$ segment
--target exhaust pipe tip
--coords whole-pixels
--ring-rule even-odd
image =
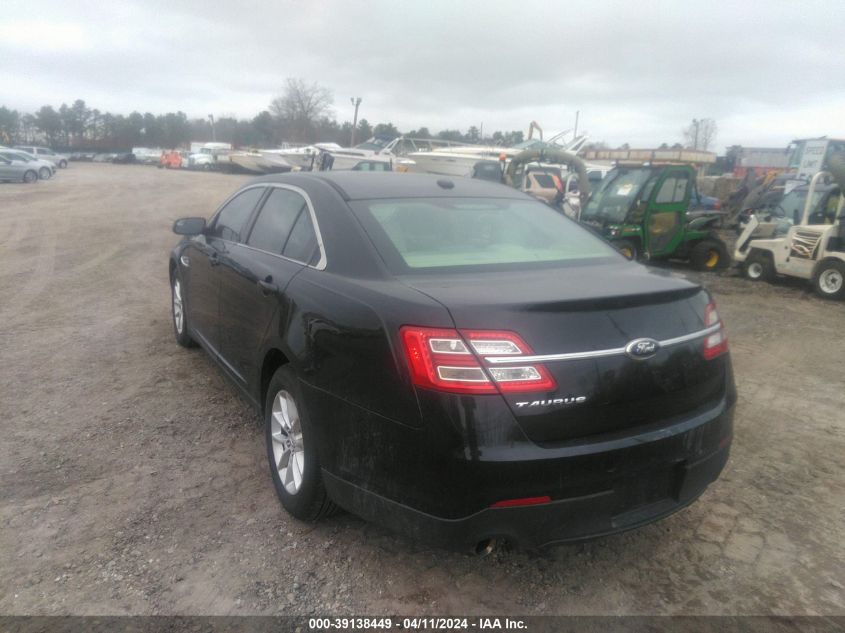
[[[477,556],[484,557],[490,555],[497,549],[498,543],[496,538],[490,537],[492,538],[483,539],[476,544],[475,553]]]

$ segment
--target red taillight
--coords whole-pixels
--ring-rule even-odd
[[[544,504],[551,502],[551,496],[539,496],[537,497],[531,497],[503,500],[491,504],[490,508],[503,508],[525,506]]]
[[[728,341],[724,326],[717,311],[715,303],[711,301],[705,308],[705,326],[710,327],[718,325],[719,329],[715,332],[707,336],[704,340],[703,355],[706,360],[710,360],[728,352]]]
[[[549,391],[556,387],[556,383],[544,367],[535,363],[522,365],[517,364],[483,368],[478,359],[488,356],[517,356],[533,353],[529,346],[515,333],[500,331],[458,331],[449,329],[403,326],[400,333],[414,384],[421,387],[459,393],[488,394],[503,392]]]
[[[558,176],[554,175],[552,175],[552,177],[554,184],[556,188],[559,192],[563,192],[564,188],[561,180]]]

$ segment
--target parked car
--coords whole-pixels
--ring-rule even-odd
[[[111,162],[115,164],[131,164],[136,162],[136,158],[134,154],[130,152],[123,152],[112,155]]]
[[[26,163],[37,171],[39,179],[46,180],[50,178],[54,175],[56,169],[53,163],[38,159],[28,153],[16,150],[0,149],[0,155],[9,160]]]
[[[100,154],[95,154],[92,160],[94,162],[111,162],[117,155],[113,153],[98,153]]]
[[[37,168],[29,162],[13,160],[0,155],[0,181],[8,181],[32,183],[38,180]]]
[[[173,231],[183,236],[169,258],[174,334],[180,346],[201,345],[263,417],[268,461],[274,485],[284,509],[300,519],[315,520],[340,507],[419,539],[450,546],[488,548],[493,538],[530,548],[620,532],[660,519],[693,502],[720,473],[729,455],[736,394],[724,326],[710,295],[698,285],[627,260],[610,245],[550,207],[514,189],[477,179],[450,179],[432,175],[341,171],[265,176],[241,186],[207,221],[201,217],[176,220]]]
[[[54,152],[52,149],[40,146],[15,146],[15,149],[21,150],[33,155],[40,159],[47,160],[53,163],[60,168],[67,168],[69,157],[65,155]]]

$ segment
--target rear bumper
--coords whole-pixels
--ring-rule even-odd
[[[669,516],[694,502],[720,474],[729,457],[729,447],[724,447],[696,463],[676,463],[667,496],[642,505],[632,504],[625,494],[625,485],[581,496],[556,500],[546,504],[511,508],[489,508],[459,519],[449,519],[428,514],[365,490],[324,471],[324,481],[330,496],[342,506],[372,521],[384,524],[410,537],[444,547],[468,550],[487,538],[503,538],[521,548],[531,549],[592,539],[636,528]]]
[[[365,519],[385,525],[412,538],[443,547],[468,550],[487,538],[502,538],[525,550],[586,540],[636,528],[663,518],[691,504],[717,479],[728,460],[732,436],[733,403],[723,401],[717,408],[672,425],[633,436],[610,438],[601,442],[552,448],[529,445],[500,447],[501,452],[487,448],[485,461],[475,461],[458,471],[427,460],[426,476],[415,476],[416,485],[408,482],[400,494],[385,495],[382,491],[323,469],[326,490],[339,505]],[[549,495],[552,502],[529,506],[489,508],[495,501]],[[427,493],[415,500],[412,488],[429,490],[431,480],[436,480],[436,500]],[[390,478],[395,481],[403,477],[397,469]]]

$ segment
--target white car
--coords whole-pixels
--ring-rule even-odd
[[[46,180],[50,178],[54,175],[56,168],[51,162],[38,159],[30,154],[19,150],[11,149],[0,149],[0,156],[13,163],[23,163],[35,170],[39,179]]]
[[[69,157],[55,152],[49,148],[41,146],[15,146],[14,149],[26,152],[35,156],[40,159],[54,163],[58,168],[67,168]]]

